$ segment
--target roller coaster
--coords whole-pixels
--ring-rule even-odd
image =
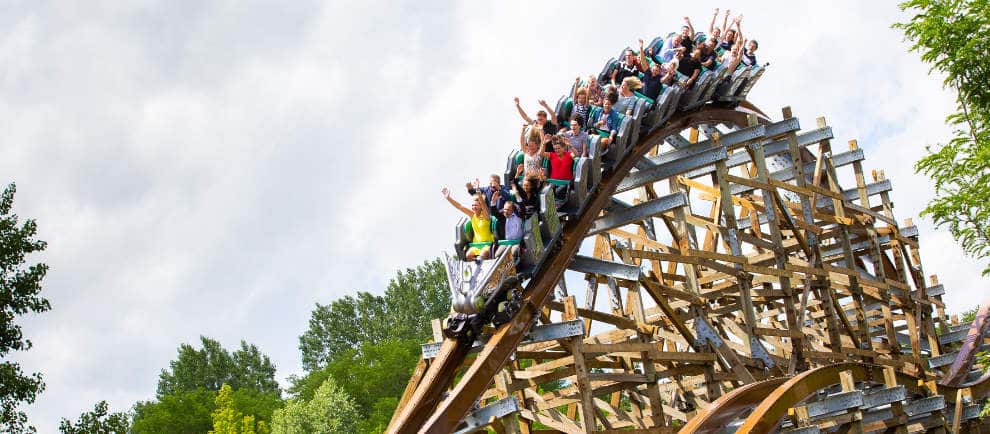
[[[498,248],[490,259],[465,261],[463,253],[470,236],[463,220],[455,226],[454,254],[446,258],[453,303],[451,318],[434,320],[434,342],[427,343],[388,428],[389,433],[548,432],[666,433],[977,432],[990,430],[978,415],[990,392],[990,377],[975,366],[976,353],[990,349],[990,314],[986,302],[969,324],[947,315],[942,299],[946,289],[922,269],[917,228],[908,220],[899,225],[893,214],[892,185],[882,172],[863,173],[864,152],[851,140],[847,149],[833,149],[833,132],[822,117],[805,130],[787,106],[776,120],[746,100],[768,67],[753,64],[730,71],[724,65],[703,72],[691,88],[666,85],[658,98],[638,97],[630,115],[622,117],[616,138],[604,151],[597,135],[590,138],[588,156],[576,160],[573,181],[564,197],[555,197],[551,184],[540,190],[540,211],[526,221],[520,248]],[[563,120],[574,105],[567,94],[558,101],[555,115]],[[577,281],[586,287],[582,306],[568,291]],[[518,150],[507,156],[506,184],[514,175]],[[605,79],[618,62],[610,59],[599,75]]]

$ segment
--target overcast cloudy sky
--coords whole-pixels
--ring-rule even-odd
[[[276,362],[280,380],[301,370],[297,341],[314,306],[359,290],[380,291],[395,270],[416,265],[446,249],[455,213],[440,199],[439,188],[497,170],[516,141],[519,122],[511,100],[517,94],[532,112],[538,99],[555,100],[579,74],[594,73],[623,47],[677,28],[686,14],[703,30],[716,2],[626,2],[611,12],[600,2],[246,2],[148,1],[122,2],[7,1],[0,12],[0,183],[17,182],[16,213],[36,220],[49,250],[38,257],[52,267],[43,290],[53,310],[23,322],[36,347],[16,357],[30,371],[43,371],[48,388],[28,413],[41,432],[54,432],[59,417],[73,417],[105,398],[116,411],[153,397],[158,373],[176,354],[176,347],[206,334],[233,348],[241,338],[256,344]],[[749,99],[775,117],[789,104],[807,129],[822,115],[835,128],[838,146],[855,137],[867,152],[866,169],[883,168],[893,183],[897,217],[915,216],[932,192],[928,182],[910,169],[925,147],[949,136],[943,120],[953,101],[889,25],[902,17],[893,2],[786,2],[739,3],[732,8],[745,13],[743,32],[761,40],[760,59],[772,65]],[[915,218],[920,227],[926,273],[938,273],[948,288],[949,310],[963,311],[988,292],[977,263],[964,257],[948,235]]]

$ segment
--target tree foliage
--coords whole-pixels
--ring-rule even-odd
[[[174,433],[185,434],[203,433],[209,431],[212,427],[211,413],[215,406],[216,392],[201,388],[197,390],[172,394],[159,397],[157,401],[139,402],[134,406],[134,417],[132,431],[136,434]]]
[[[24,338],[21,327],[14,322],[15,317],[33,312],[40,313],[50,309],[49,301],[40,296],[41,283],[49,268],[43,263],[25,266],[26,255],[45,250],[46,242],[35,239],[37,228],[35,221],[30,219],[19,225],[17,215],[11,214],[16,187],[11,183],[0,195],[0,306],[0,361],[0,432],[33,432],[34,428],[27,425],[27,416],[17,409],[20,403],[31,404],[44,389],[41,373],[25,374],[18,363],[8,361],[9,352],[29,350],[32,346],[31,340]]]
[[[226,384],[230,390],[228,397],[234,411],[253,417],[253,424],[268,423],[274,410],[282,405],[281,392],[275,377],[275,368],[268,357],[255,346],[242,341],[238,350],[231,353],[214,340],[201,336],[202,349],[197,349],[187,344],[179,345],[177,358],[169,363],[169,368],[161,372],[158,386],[157,401],[139,402],[135,405],[133,429],[134,433],[156,433],[165,432],[188,433],[201,433],[209,431],[214,425],[212,414],[217,408],[216,399],[221,388]]]
[[[223,384],[220,389],[215,400],[216,409],[211,413],[213,428],[208,434],[269,434],[270,431],[265,421],[261,420],[256,420],[255,416],[251,414],[246,414],[238,409],[235,404],[234,393],[229,385]]]
[[[204,336],[200,336],[202,348],[198,350],[187,344],[179,345],[177,359],[170,362],[170,368],[161,372],[158,387],[158,397],[184,391],[190,391],[202,388],[209,390],[218,391],[223,384],[229,384],[233,390],[248,388],[263,392],[279,393],[278,384],[274,377],[276,369],[268,357],[260,352],[256,346],[241,341],[240,349],[232,353],[223,348],[220,343]]]
[[[362,347],[365,342],[377,343],[387,340],[425,340],[431,335],[430,320],[446,316],[450,306],[449,294],[444,266],[441,260],[435,259],[417,267],[398,272],[396,277],[390,281],[384,296],[378,296],[365,292],[359,292],[355,297],[347,296],[325,305],[317,304],[311,315],[308,329],[300,338],[303,366],[309,372],[317,371],[342,352]]]
[[[387,340],[379,343],[365,342],[358,348],[349,349],[340,353],[324,368],[294,380],[294,384],[288,391],[295,394],[297,400],[306,401],[311,399],[325,382],[331,379],[348,395],[352,397],[356,408],[362,420],[356,427],[355,432],[370,433],[382,432],[386,427],[405,387],[420,356],[419,340],[405,340],[401,341]]]
[[[330,379],[353,401],[358,417],[351,432],[376,433],[385,429],[420,356],[420,345],[432,336],[430,320],[447,316],[450,302],[445,268],[441,260],[436,259],[398,273],[390,282],[383,297],[363,292],[334,301],[327,305],[317,304],[311,316],[308,330],[299,338],[306,375],[292,378],[292,387],[288,390],[293,396],[291,407],[297,413],[315,398],[320,388]]]
[[[272,434],[312,433],[316,434],[343,433],[352,433],[357,431],[357,424],[361,418],[353,399],[334,381],[333,377],[328,377],[316,389],[309,399],[290,399],[283,409],[276,410],[272,418]]]
[[[94,407],[92,411],[81,414],[74,425],[70,420],[63,418],[60,423],[59,427],[59,431],[64,434],[128,434],[130,426],[129,414],[122,412],[109,413],[108,404],[104,401],[100,401]]]
[[[937,227],[947,227],[966,253],[980,259],[990,257],[990,85],[990,68],[985,61],[990,49],[990,0],[911,0],[900,4],[901,8],[915,14],[909,22],[895,24],[912,44],[911,49],[920,53],[923,61],[932,65],[932,70],[946,75],[943,85],[956,91],[957,111],[946,118],[947,122],[954,126],[953,136],[948,143],[926,147],[927,155],[915,163],[915,170],[928,176],[934,181],[936,196],[921,214],[932,218]],[[983,270],[984,275],[990,274],[990,263]]]

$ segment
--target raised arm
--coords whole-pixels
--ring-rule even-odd
[[[555,125],[559,125],[557,121],[557,117],[554,109],[551,108],[546,101],[541,99],[537,102],[544,108],[545,108],[549,116],[551,123]]]
[[[725,17],[724,15],[721,31],[721,33],[723,36],[728,29],[727,25],[729,16],[731,12],[728,8],[725,12]]]
[[[449,189],[447,187],[443,187],[441,191],[442,196],[453,206],[469,217],[473,217],[473,213],[470,209],[465,207],[451,197]]]
[[[528,125],[523,123],[522,127],[519,140],[520,144],[520,150],[525,153],[526,147],[526,139],[525,135]]]
[[[709,32],[708,34],[710,37],[714,34],[715,24],[719,12],[719,8],[715,8],[710,24],[709,28]],[[723,26],[724,28],[724,23]]]
[[[514,97],[514,100],[515,106],[520,116],[528,123],[533,123],[533,121],[525,112],[520,106],[520,102],[518,97]]]
[[[693,40],[695,36],[695,31],[689,17],[685,16],[684,19],[685,23],[689,29],[690,37]]]
[[[741,28],[742,13],[738,17],[734,18],[733,23],[735,24],[736,28],[737,35],[736,36],[736,41],[740,41],[743,40],[743,34]]]
[[[577,77],[576,77],[571,96],[572,100],[576,105],[577,102],[577,92],[580,87],[580,76],[579,76]]]
[[[639,62],[638,68],[640,71],[645,73],[648,68],[648,63],[647,58],[645,54],[644,43],[644,39],[639,39],[639,47],[640,47],[638,56]]]

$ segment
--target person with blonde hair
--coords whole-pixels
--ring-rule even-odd
[[[543,179],[543,164],[543,155],[541,152],[541,143],[544,136],[542,131],[538,126],[523,124],[520,139],[521,150],[523,153],[522,162],[517,164],[516,173],[516,177],[533,176]]]
[[[473,261],[477,258],[484,259],[490,259],[492,246],[494,242],[494,236],[491,229],[491,217],[489,208],[482,193],[477,190],[470,208],[464,206],[452,198],[448,187],[443,187],[441,192],[443,197],[454,207],[466,215],[470,220],[473,237],[469,247],[465,254],[465,258],[469,261]]]
[[[636,103],[636,97],[634,93],[643,87],[642,81],[638,77],[632,76],[624,78],[619,88],[618,100],[613,109],[620,113],[624,113],[627,115],[631,115]]]

